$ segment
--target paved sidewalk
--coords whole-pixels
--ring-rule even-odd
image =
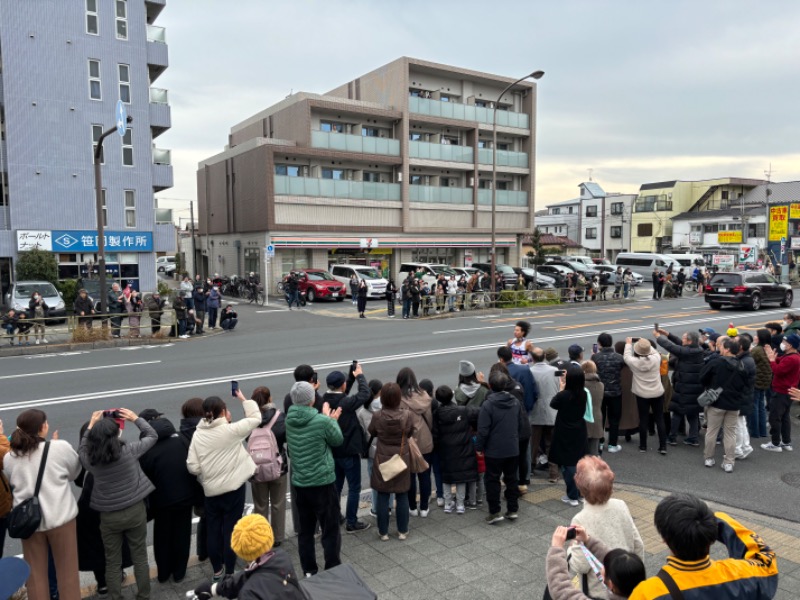
[[[545,585],[545,558],[553,531],[557,525],[567,524],[581,508],[572,508],[559,501],[564,492],[563,484],[547,484],[538,479],[520,504],[519,518],[516,522],[504,521],[492,526],[484,524],[485,510],[469,511],[464,515],[447,514],[433,506],[428,519],[412,518],[409,538],[404,543],[397,539],[393,522],[390,528],[391,539],[387,542],[379,541],[374,519],[368,516],[366,508],[361,511],[373,527],[359,534],[343,535],[342,560],[353,564],[381,600],[454,599],[474,600],[494,598],[535,600],[542,597]],[[773,518],[712,503],[713,509],[727,512],[761,535],[777,552],[780,576],[777,600],[797,599],[800,580],[800,524]],[[618,484],[615,488],[615,497],[626,501],[645,543],[647,574],[654,575],[663,564],[668,552],[654,528],[653,515],[656,505],[667,493]],[[210,564],[193,562],[183,582],[162,584],[153,581],[151,595],[152,600],[177,600],[185,598],[185,593],[212,576]],[[282,546],[291,556],[299,573],[296,538],[292,537]],[[718,544],[712,549],[712,558],[726,558],[725,549]],[[133,585],[124,590],[125,598],[135,598]],[[94,589],[86,588],[83,596],[91,596]]]

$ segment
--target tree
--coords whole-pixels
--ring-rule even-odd
[[[532,259],[533,263],[538,266],[543,265],[545,261],[545,252],[542,247],[540,230],[536,227],[534,228],[530,238],[531,240],[532,251],[528,252],[527,256]]]
[[[20,253],[16,263],[16,275],[18,281],[43,280],[53,283],[57,283],[58,277],[58,266],[56,258],[53,253],[36,248],[32,250]]]

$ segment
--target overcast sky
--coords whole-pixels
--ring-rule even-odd
[[[645,0],[512,0],[498,1],[405,0],[169,0],[156,24],[166,27],[171,66],[154,85],[169,88],[173,127],[156,141],[159,147],[172,148],[175,187],[160,194],[162,206],[183,207],[196,197],[196,163],[223,150],[231,126],[286,97],[291,91],[322,93],[403,55],[514,77],[540,68],[547,73],[539,83],[537,173],[537,207],[577,196],[577,185],[591,177],[607,191],[636,192],[641,183],[674,179],[692,180],[726,176],[762,178],[771,163],[773,181],[800,180],[800,101],[800,2],[793,0]]]

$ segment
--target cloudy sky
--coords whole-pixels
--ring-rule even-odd
[[[540,68],[547,73],[539,84],[537,174],[537,207],[575,197],[578,184],[591,176],[608,191],[635,192],[641,183],[674,179],[692,180],[724,176],[762,178],[771,164],[773,181],[800,180],[800,122],[798,109],[800,94],[800,3],[795,0],[557,0],[482,0],[169,0],[156,24],[166,27],[171,66],[154,85],[169,88],[173,128],[157,140],[160,147],[173,148],[175,187],[160,194],[163,206],[181,207],[196,198],[196,163],[223,150],[231,126],[297,91],[324,92],[403,55],[514,77]]]

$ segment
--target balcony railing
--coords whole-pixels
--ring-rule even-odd
[[[668,211],[673,211],[673,203],[670,199],[664,201],[649,202],[637,201],[635,204],[635,212],[645,212]]]
[[[442,187],[415,185],[409,185],[409,201],[414,202],[460,204],[473,204],[473,190],[470,188],[446,187]]]
[[[400,144],[399,140],[393,139],[373,137],[318,131],[312,131],[311,143],[313,148],[319,148],[364,153],[399,156],[400,152]]]
[[[147,41],[152,42],[162,43],[166,43],[165,28],[163,27],[151,25],[147,25]]]
[[[149,91],[150,102],[158,104],[168,104],[168,90],[161,88],[150,88]]]
[[[528,193],[523,191],[503,190],[497,190],[496,197],[497,206],[528,206]],[[478,201],[479,205],[491,205],[492,201],[492,190],[488,189],[478,189]]]
[[[409,156],[412,158],[417,158],[457,162],[473,163],[473,149],[470,147],[444,144],[438,144],[416,141],[411,141],[409,145]]]
[[[394,184],[311,178],[301,177],[282,176],[276,175],[274,179],[274,189],[276,195],[290,195],[367,200],[400,200],[400,184]]]
[[[518,152],[499,150],[497,152],[497,166],[524,168],[529,168],[528,154],[524,152]],[[492,149],[482,148],[478,150],[478,160],[479,164],[492,165]]]
[[[415,96],[409,96],[409,111],[412,113],[470,121],[476,121],[487,124],[492,124],[493,109],[471,105],[420,98]],[[529,129],[529,119],[528,114],[502,110],[497,110],[497,125],[511,127]]]
[[[153,155],[153,163],[159,165],[171,165],[171,150],[155,148],[155,146],[152,151]]]

